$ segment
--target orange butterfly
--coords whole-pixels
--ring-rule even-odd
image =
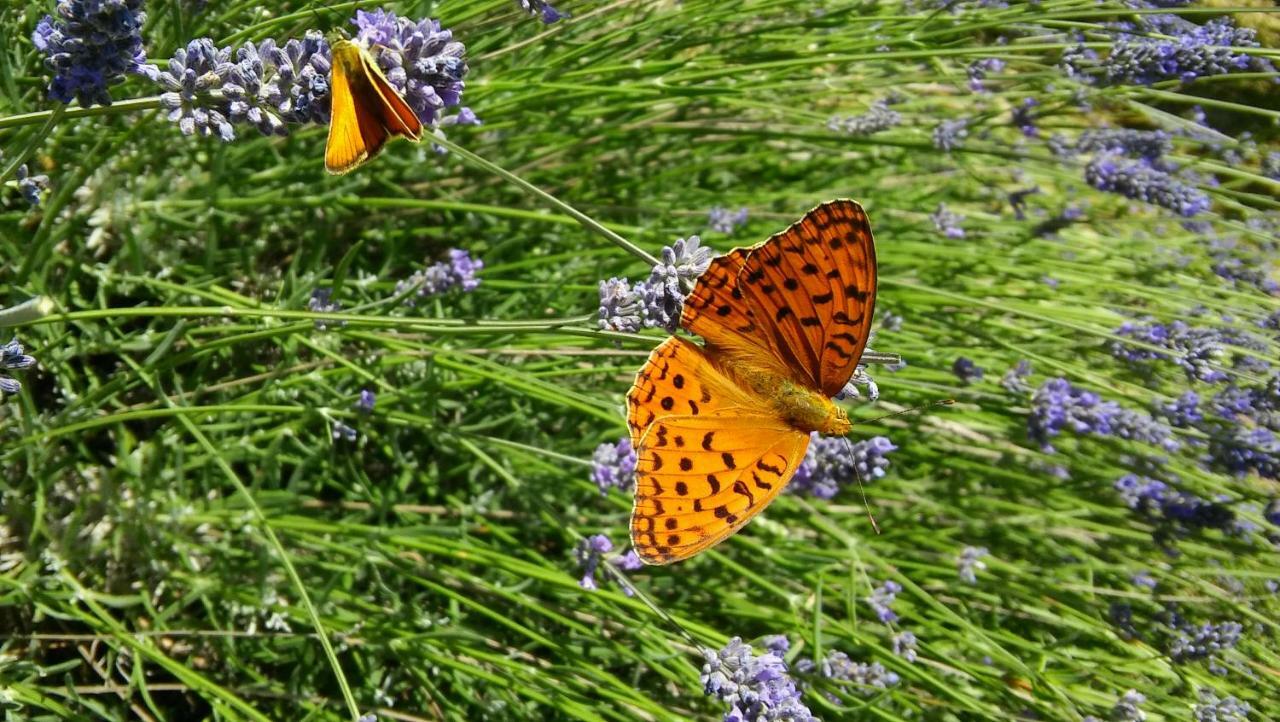
[[[328,173],[339,174],[349,172],[377,154],[390,137],[404,137],[416,142],[421,138],[422,124],[412,109],[389,82],[375,61],[365,49],[356,43],[343,39],[335,42],[331,49],[331,119],[325,153],[325,166]]]
[[[703,337],[704,347],[674,335],[653,351],[627,395],[629,432],[637,455],[635,503],[631,524],[632,545],[645,563],[664,564],[689,558],[731,536],[777,497],[804,458],[812,431],[844,436],[852,427],[846,413],[830,399],[847,385],[866,346],[872,320],[877,279],[873,237],[864,209],[852,200],[834,200],[818,206],[793,225],[752,248],[738,248],[712,261],[686,300],[680,326]]]

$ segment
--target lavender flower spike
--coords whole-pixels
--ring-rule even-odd
[[[147,65],[142,42],[141,31],[146,19],[142,0],[59,0],[56,10],[57,18],[47,15],[39,22],[33,35],[34,46],[45,55],[45,65],[55,73],[48,88],[49,96],[62,103],[69,103],[75,98],[83,107],[112,104],[108,87],[121,81],[126,74],[140,74],[154,79],[157,69]]]
[[[24,348],[15,335],[11,341],[0,347],[0,369],[7,370],[19,370],[29,368],[37,362],[35,358],[24,353]],[[17,394],[21,388],[21,383],[6,374],[0,373],[0,395],[7,394]]]
[[[627,490],[634,484],[637,458],[629,437],[624,437],[615,444],[601,443],[593,453],[591,479],[599,486],[602,496],[611,488]]]
[[[724,718],[725,722],[763,722],[775,720],[786,720],[792,722],[817,722],[801,700],[802,692],[790,676],[786,661],[773,650],[757,656],[750,647],[735,636],[725,647],[717,652],[706,648],[702,649],[706,662],[703,666],[701,677],[706,694],[715,696],[729,704],[729,709]]]

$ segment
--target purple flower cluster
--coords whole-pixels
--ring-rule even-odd
[[[342,309],[341,303],[332,299],[332,289],[327,287],[314,288],[308,302],[308,311],[320,313],[336,313]],[[318,319],[314,321],[315,328],[322,330],[327,329],[327,321]],[[346,325],[346,321],[340,321],[338,325]]]
[[[1134,440],[1156,445],[1167,451],[1176,450],[1179,446],[1168,427],[1147,415],[1122,408],[1115,402],[1102,400],[1097,394],[1074,387],[1065,378],[1048,379],[1037,389],[1032,399],[1032,410],[1028,420],[1029,437],[1040,444],[1045,453],[1055,452],[1049,440],[1066,428],[1077,434],[1089,434]]]
[[[932,136],[933,145],[938,149],[949,152],[960,146],[962,141],[968,134],[968,119],[957,119],[942,121],[934,130]]]
[[[615,444],[605,442],[599,445],[593,453],[591,478],[598,486],[602,495],[606,494],[609,489],[616,488],[624,491],[632,487],[635,481],[635,473],[637,457],[629,437],[624,437]]]
[[[712,249],[700,245],[700,238],[694,235],[663,248],[658,264],[654,266],[647,280],[631,285],[623,278],[612,278],[599,284],[600,303],[598,317],[600,329],[632,333],[643,327],[661,327],[673,333],[678,327],[682,312],[686,286],[691,287],[708,267],[712,257]]]
[[[1028,360],[1022,359],[1002,376],[1000,384],[1008,393],[1025,394],[1031,392],[1031,386],[1024,380],[1032,374],[1032,367]]]
[[[717,206],[711,209],[708,214],[708,224],[712,230],[731,235],[740,227],[747,223],[749,212],[746,207],[741,207],[737,212],[731,212],[724,208]]]
[[[209,38],[196,39],[176,51],[166,70],[153,75],[162,88],[161,104],[184,134],[214,135],[225,141],[234,140],[236,124],[249,125],[266,135],[285,135],[289,124],[326,123],[329,119],[331,51],[322,34],[312,30],[302,39],[291,39],[282,44],[270,39],[233,48],[217,48]],[[435,124],[443,110],[459,105],[467,71],[463,45],[431,18],[415,22],[386,11],[356,12],[357,41],[369,46],[388,80],[425,124]],[[464,122],[461,111],[457,122]]]
[[[930,219],[933,223],[935,230],[943,233],[947,238],[960,239],[966,237],[966,231],[960,226],[964,219],[962,215],[949,211],[944,203],[940,203],[935,211],[930,215]]]
[[[146,19],[142,0],[58,0],[55,17],[46,15],[37,25],[33,35],[34,46],[45,56],[45,64],[55,74],[48,88],[49,96],[58,102],[69,103],[75,98],[83,107],[112,104],[108,88],[123,79],[126,74],[155,75],[156,67],[147,65],[140,32]]]
[[[1154,30],[1172,37],[1164,38],[1125,34],[1120,35],[1102,66],[1107,84],[1150,84],[1161,80],[1178,79],[1186,82],[1201,77],[1226,74],[1249,69],[1254,63],[1248,54],[1234,51],[1231,47],[1258,47],[1255,30],[1236,27],[1230,18],[1216,18],[1200,26],[1173,15],[1147,16],[1147,22]]]
[[[36,363],[36,359],[32,356],[25,354],[23,346],[15,336],[7,343],[0,347],[0,370],[20,370],[28,368]],[[21,388],[21,383],[7,374],[0,373],[0,395],[7,394],[16,394]]]
[[[1146,718],[1146,714],[1139,707],[1146,702],[1146,696],[1132,689],[1123,694],[1112,708],[1107,718],[1112,722],[1143,722]],[[1088,716],[1082,722],[1094,721],[1099,722],[1096,717]]]
[[[521,8],[526,12],[532,15],[539,16],[544,24],[552,24],[568,16],[569,15],[558,10],[550,3],[543,0],[517,0]]]
[[[902,591],[901,585],[891,580],[887,580],[880,586],[875,588],[870,596],[865,599],[875,613],[878,620],[882,623],[888,624],[897,620],[899,615],[890,607],[896,599],[896,595]]]
[[[1161,413],[1167,420],[1170,425],[1177,428],[1188,428],[1202,422],[1204,418],[1199,409],[1200,398],[1198,394],[1193,391],[1187,391],[1172,403],[1166,404],[1161,407]]]
[[[992,57],[975,60],[968,65],[966,69],[969,80],[969,88],[974,92],[985,92],[984,81],[989,73],[997,73],[1004,69],[1006,64],[1002,59]]]
[[[1167,539],[1171,533],[1180,533],[1192,530],[1213,528],[1229,533],[1238,533],[1235,513],[1221,503],[1208,501],[1192,494],[1179,491],[1160,481],[1128,474],[1115,482],[1115,488],[1130,509],[1161,525],[1156,535],[1162,540]]]
[[[878,436],[851,444],[843,437],[824,437],[814,432],[805,458],[801,463],[787,489],[788,493],[808,494],[821,499],[832,499],[842,486],[860,479],[869,481],[883,477],[889,465],[887,454],[897,449],[886,437]]]
[[[1119,153],[1132,157],[1156,161],[1172,150],[1171,136],[1165,131],[1153,131],[1129,129],[1113,129],[1084,130],[1073,142],[1062,134],[1056,134],[1049,142],[1050,149],[1058,156],[1068,156],[1078,153],[1091,154],[1101,152]]]
[[[1100,152],[1085,166],[1085,180],[1096,188],[1171,209],[1185,217],[1191,217],[1208,210],[1211,204],[1207,194],[1146,160],[1126,158],[1112,152]]]
[[[1178,319],[1170,324],[1126,322],[1115,330],[1115,334],[1167,349],[1170,353],[1158,352],[1139,348],[1120,342],[1110,342],[1109,347],[1112,355],[1131,363],[1147,362],[1154,359],[1171,360],[1183,369],[1189,379],[1212,383],[1220,382],[1228,378],[1227,374],[1218,367],[1226,353],[1225,345],[1229,342],[1229,337],[1215,329],[1191,326]]]
[[[1015,106],[1011,111],[1011,124],[1019,129],[1025,137],[1032,138],[1037,137],[1039,132],[1035,122],[1038,117],[1034,111],[1039,104],[1038,100],[1031,97],[1023,98],[1022,103]]]
[[[43,192],[48,188],[49,179],[47,175],[40,174],[32,175],[26,164],[22,164],[16,169],[13,181],[9,184],[15,186],[31,206],[39,206]],[[0,165],[4,165],[4,155],[0,151]]]
[[[833,131],[842,132],[855,136],[868,136],[902,124],[902,114],[890,108],[888,102],[882,99],[873,102],[865,113],[848,117],[834,116],[827,121],[827,128]]]
[[[358,396],[357,400],[354,405],[361,412],[365,414],[370,414],[374,410],[376,403],[376,393],[369,389],[361,389]]]
[[[952,366],[952,372],[962,384],[967,386],[982,380],[983,376],[983,369],[975,364],[973,361],[965,357],[957,357]]]
[[[578,584],[583,588],[590,591],[598,589],[595,575],[600,563],[613,548],[612,542],[606,536],[597,534],[580,541],[575,550],[575,556],[583,574]],[[633,571],[642,567],[643,563],[633,549],[624,554],[616,555],[607,561],[625,571]],[[632,591],[624,585],[623,590],[627,596],[632,596]]]
[[[829,680],[852,683],[861,696],[869,697],[877,692],[897,685],[900,680],[899,675],[886,669],[880,662],[865,663],[852,661],[846,653],[838,650],[831,650],[817,665],[810,659],[801,659],[796,664],[796,671],[805,674],[819,673],[821,677]]]
[[[475,290],[481,283],[476,274],[485,267],[483,261],[472,258],[466,250],[451,248],[448,252],[448,260],[435,263],[422,270],[417,271],[405,279],[398,282],[394,292],[398,295],[414,290],[414,293],[404,302],[410,306],[415,305],[416,299],[439,295],[455,289],[467,292]]]
[[[908,662],[915,662],[918,657],[918,640],[915,634],[909,631],[905,631],[892,636],[891,641],[892,647],[894,654],[903,658]]]
[[[1206,622],[1197,626],[1182,621],[1168,645],[1167,652],[1175,662],[1183,662],[1207,658],[1221,651],[1233,648],[1239,642],[1243,628],[1239,622],[1228,621],[1217,623]]]
[[[1229,473],[1240,476],[1253,472],[1264,478],[1280,481],[1280,437],[1271,429],[1260,427],[1249,428],[1245,426],[1233,425],[1225,432],[1214,436],[1209,443],[1210,458]]]
[[[453,39],[451,30],[442,29],[438,21],[426,18],[416,22],[387,11],[358,11],[353,22],[357,27],[356,38],[370,45],[380,67],[393,87],[399,91],[423,124],[433,125],[441,111],[459,104],[464,87],[463,79],[468,70],[464,57],[465,45]]]
[[[1201,688],[1198,693],[1199,701],[1194,710],[1194,717],[1197,722],[1249,722],[1251,710],[1251,705],[1232,696],[1220,699],[1211,689]]]
[[[751,646],[734,637],[719,652],[703,648],[705,660],[700,677],[706,694],[713,695],[730,705],[724,717],[725,722],[764,722],[769,721],[808,722],[816,720],[802,701],[802,692],[790,675],[786,662],[780,654],[772,649],[757,656]]]

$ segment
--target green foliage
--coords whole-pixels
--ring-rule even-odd
[[[889,2],[564,2],[572,18],[546,27],[506,0],[391,3],[401,16],[435,16],[468,46],[466,97],[485,125],[447,127],[447,139],[550,193],[650,253],[693,233],[720,251],[760,241],[828,197],[862,201],[876,230],[881,279],[878,308],[904,318],[873,344],[907,360],[896,373],[873,368],[883,400],[853,405],[854,440],[882,433],[898,444],[889,474],[865,489],[882,534],[873,532],[856,487],[828,502],[787,495],[727,544],[686,563],[628,574],[669,620],[602,575],[599,591],[582,590],[572,550],[581,538],[602,532],[624,549],[630,498],[617,490],[602,496],[589,478],[592,449],[625,433],[621,398],[660,333],[612,334],[594,328],[599,279],[648,274],[644,264],[559,208],[463,157],[401,142],[347,177],[323,173],[324,127],[266,139],[246,130],[234,143],[179,134],[139,77],[113,88],[112,107],[49,112],[46,73],[29,37],[45,8],[0,8],[0,149],[51,178],[40,208],[0,186],[0,306],[45,295],[57,310],[15,331],[40,365],[16,375],[24,389],[0,402],[0,702],[10,719],[350,719],[341,677],[359,710],[401,719],[718,719],[725,706],[702,693],[702,655],[671,622],[714,649],[733,636],[789,635],[792,663],[837,649],[895,671],[901,683],[872,694],[811,675],[805,702],[823,719],[933,720],[1104,717],[1128,688],[1143,692],[1151,719],[1187,719],[1202,687],[1252,703],[1258,720],[1277,697],[1280,560],[1261,510],[1280,487],[1257,473],[1234,476],[1202,463],[1204,433],[1179,428],[1177,453],[1114,438],[1062,433],[1052,455],[1026,436],[1031,394],[1004,391],[999,376],[1024,358],[1033,364],[1032,386],[1059,375],[1133,410],[1150,412],[1193,387],[1206,398],[1221,386],[1192,384],[1174,363],[1126,364],[1107,351],[1121,322],[1147,316],[1251,333],[1262,345],[1241,355],[1276,360],[1278,297],[1214,273],[1224,254],[1273,279],[1278,182],[1260,171],[1280,114],[1248,85],[1277,76],[1261,71],[1144,86],[1090,87],[1056,67],[1078,30],[1105,54],[1104,24],[1134,16],[1118,3],[1060,0],[951,13]],[[1170,212],[1088,187],[1079,159],[1053,156],[1044,140],[1106,124],[1174,132],[1171,160],[1198,173],[1214,207],[1188,227]],[[145,37],[152,62],[201,35],[225,44],[344,27],[357,5],[151,2]],[[1260,531],[1241,537],[1204,529],[1156,543],[1157,523],[1128,509],[1112,485],[1127,472],[1157,476],[1205,499],[1219,496]],[[1208,661],[1173,662],[1155,619],[1170,604],[1193,624],[1234,620],[1245,625],[1240,644]],[[458,247],[485,261],[480,288],[405,305],[395,283],[443,257]],[[868,137],[827,129],[829,117],[858,115],[888,97],[903,123]],[[884,579],[901,583],[894,625],[879,624],[864,600]],[[706,228],[710,207],[750,208],[750,222],[731,236]],[[939,121],[969,118],[968,136],[949,154],[931,142]],[[956,561],[966,545],[990,549],[974,585],[959,581]],[[946,238],[929,219],[940,203],[963,215],[964,238]],[[1008,64],[971,92],[965,67],[990,56]],[[916,663],[891,653],[891,634],[908,629],[921,639]],[[344,322],[307,310],[313,290],[330,287]],[[962,387],[949,370],[959,355],[986,369],[985,380]],[[1025,137],[1010,112],[1035,97],[1039,137]],[[1194,104],[1230,134],[1188,134]],[[1114,604],[1130,604],[1141,633],[1133,639],[1112,620]],[[1235,368],[1218,358],[1234,384],[1259,384],[1272,372]],[[948,396],[958,404],[890,418],[883,414]],[[1019,219],[1008,193],[1036,187]],[[362,388],[378,393],[371,414],[354,407]],[[1154,592],[1130,582],[1141,571],[1158,580]],[[335,437],[337,422],[358,430],[355,442]]]

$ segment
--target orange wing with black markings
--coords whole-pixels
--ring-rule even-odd
[[[740,248],[712,261],[685,300],[682,327],[705,338],[705,348],[673,336],[653,351],[627,396],[629,433],[637,455],[635,503],[631,524],[632,544],[641,558],[652,565],[683,560],[726,539],[774,500],[793,476],[808,449],[810,429],[843,434],[849,422],[828,400],[846,386],[865,348],[870,329],[876,286],[875,256],[869,223],[860,205],[847,199],[820,204],[795,224],[753,248]]]
[[[798,382],[832,397],[846,385],[864,351],[872,322],[877,281],[875,254],[870,224],[860,204],[850,200],[834,200],[818,206],[793,225],[751,249],[737,249],[713,262],[686,300],[681,325],[706,339],[709,348],[729,347],[739,356],[743,348],[764,349]]]
[[[665,416],[649,426],[638,448],[635,502],[631,523],[632,544],[643,561],[652,564],[665,564],[685,559],[727,539],[776,498],[804,458],[810,436],[789,427],[776,416],[744,413],[742,409],[725,409],[708,414]]]
[[[325,154],[325,165],[328,172],[338,174],[349,172],[377,154],[391,137],[403,137],[416,142],[421,138],[422,123],[400,94],[391,85],[367,51],[351,41],[339,40],[333,44],[330,81],[331,119]]]

